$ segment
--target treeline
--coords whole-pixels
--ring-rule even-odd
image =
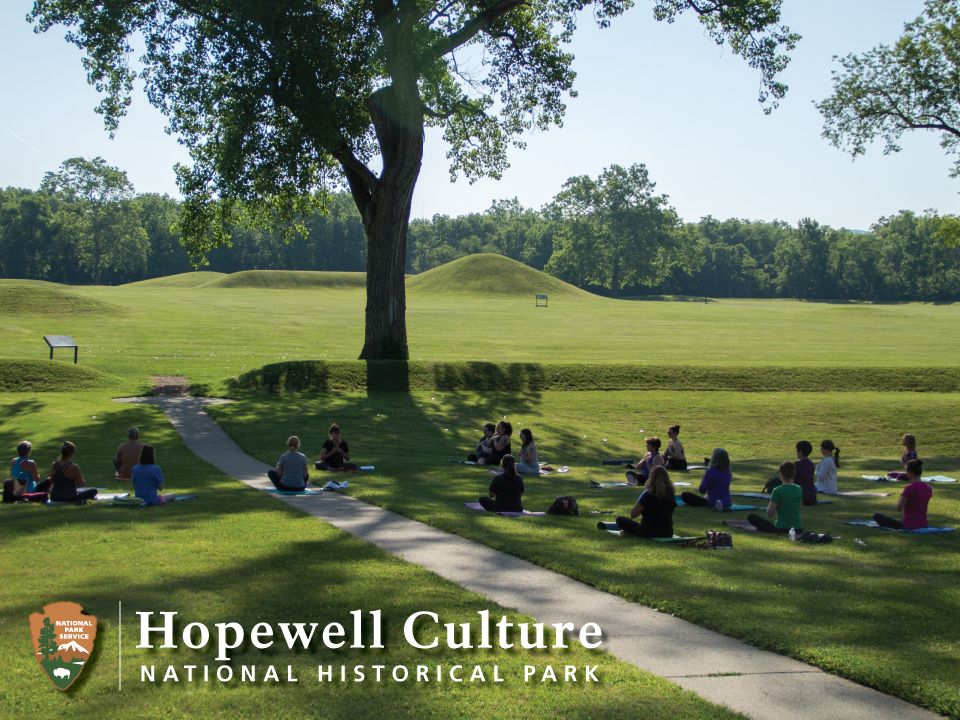
[[[937,235],[937,215],[905,212],[879,219],[867,232],[834,229],[807,218],[795,224],[706,217],[697,223],[682,223],[663,195],[656,195],[643,165],[612,167],[595,180],[586,177],[570,178],[551,204],[538,211],[522,207],[516,200],[495,202],[488,211],[453,218],[443,215],[410,222],[406,270],[414,275],[470,254],[487,252],[504,255],[594,292],[617,296],[671,294],[695,296],[823,299],[952,301],[960,299],[960,250],[945,248]],[[0,276],[77,284],[118,284],[194,270],[173,229],[181,212],[177,200],[152,194],[135,195],[124,174],[101,161],[77,159],[65,162],[59,173],[48,173],[39,191],[11,188],[0,191]],[[306,233],[286,243],[265,230],[235,230],[231,245],[209,252],[207,269],[227,273],[256,269],[365,271],[366,243],[362,224],[349,194],[331,195],[326,212],[306,219]]]

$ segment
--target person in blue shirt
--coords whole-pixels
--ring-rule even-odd
[[[146,505],[153,505],[162,504],[174,501],[176,497],[176,493],[158,494],[163,488],[163,477],[160,467],[156,464],[154,447],[150,445],[144,445],[140,452],[139,463],[132,468],[131,475],[136,497],[142,499]]]
[[[41,482],[37,465],[31,458],[32,445],[29,441],[23,440],[17,446],[17,457],[12,459],[10,469],[11,479],[3,482],[3,502],[13,502],[25,494],[42,493],[49,493],[52,484],[49,478]]]

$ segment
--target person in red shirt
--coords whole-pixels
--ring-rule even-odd
[[[906,463],[906,471],[910,484],[905,487],[897,503],[897,510],[903,513],[902,522],[881,513],[874,513],[873,520],[883,527],[912,530],[928,527],[927,514],[928,503],[932,495],[932,489],[921,481],[922,467],[922,461],[917,458]]]

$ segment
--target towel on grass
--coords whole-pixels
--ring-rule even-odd
[[[748,531],[756,531],[756,527],[752,525],[749,521],[728,520],[724,520],[723,523],[728,526],[735,527]]]
[[[321,490],[336,490],[347,489],[349,486],[349,481],[338,482],[330,480]]]
[[[862,491],[850,491],[848,492],[838,492],[837,496],[856,497],[887,497],[891,495],[891,493],[872,492]]]
[[[864,479],[875,482],[897,482],[899,479],[887,476],[869,475],[862,475],[861,477]]]
[[[531,512],[526,510],[521,512],[499,512],[493,513],[500,516],[507,517],[530,516],[545,516],[546,512]],[[480,511],[486,512],[485,508],[479,503],[464,503],[464,506],[470,509]]]
[[[907,529],[897,529],[881,526],[873,520],[865,521],[857,519],[857,520],[844,522],[845,524],[859,526],[867,527],[875,529],[894,530],[898,532],[914,534],[930,534],[948,532],[952,532],[956,529],[952,527],[929,527],[911,530]]]

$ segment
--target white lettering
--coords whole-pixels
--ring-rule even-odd
[[[266,623],[260,623],[255,625],[251,633],[251,642],[253,646],[259,649],[267,649],[272,646],[273,642],[272,640],[264,643],[260,642],[260,637],[273,637],[273,629]]]
[[[163,632],[164,636],[164,644],[159,647],[164,648],[177,648],[172,642],[173,636],[173,617],[178,613],[174,612],[163,612],[159,614],[164,615],[164,625],[161,627],[150,627],[149,624],[153,612],[138,612],[137,614],[141,616],[141,642],[136,648],[145,648],[152,649],[149,636],[151,632]]]
[[[417,619],[422,615],[430,617],[436,624],[439,619],[435,613],[424,611],[420,611],[408,617],[404,625],[404,636],[408,644],[419,649],[430,649],[438,646],[438,639],[435,638],[432,644],[426,645],[420,644],[417,640],[414,634],[413,629]]]
[[[215,660],[220,661],[225,661],[231,659],[226,654],[226,650],[238,648],[242,643],[244,636],[244,630],[238,623],[217,623],[216,626],[219,629],[218,636],[219,653]],[[234,631],[234,644],[228,644],[226,637],[226,632],[228,629]]]
[[[574,627],[573,623],[557,623],[552,626],[556,629],[556,643],[552,646],[555,648],[566,648],[564,631],[568,630],[573,633]]]
[[[183,641],[186,646],[192,649],[199,649],[205,647],[209,641],[209,630],[204,624],[198,623],[191,623],[184,628],[183,635]],[[197,644],[192,643],[193,628],[199,628],[199,632],[200,638]]]
[[[148,678],[150,682],[155,682],[155,666],[150,666],[149,670],[146,666],[141,666],[141,682],[145,682]]]
[[[323,642],[326,647],[333,649],[338,649],[344,645],[346,641],[340,641],[339,643],[331,642],[331,637],[345,637],[345,631],[343,626],[337,623],[331,623],[324,628],[323,635]]]

